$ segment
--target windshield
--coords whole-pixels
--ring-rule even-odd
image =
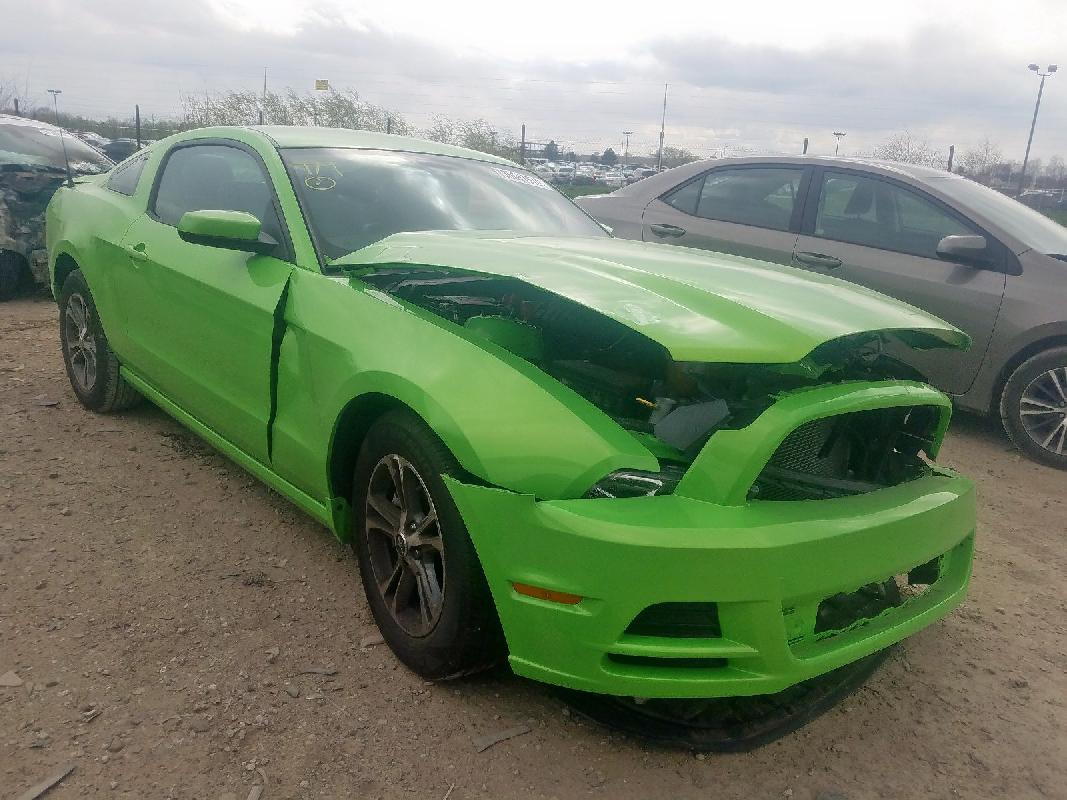
[[[514,231],[527,234],[601,236],[608,235],[592,219],[538,177],[522,169],[458,157],[404,152],[338,148],[282,149],[281,154],[320,250],[329,259],[340,257],[396,233],[432,230]]]
[[[1038,212],[992,189],[967,179],[946,176],[926,179],[930,185],[964,206],[982,214],[1008,233],[1029,247],[1044,254],[1061,256],[1067,254],[1067,228]]]
[[[65,144],[72,171],[83,174],[93,174],[108,171],[114,165],[109,159],[73,135],[65,135],[61,144],[59,128],[37,124],[31,121],[5,121],[0,121],[0,163],[9,163],[35,165],[65,170],[63,150]]]

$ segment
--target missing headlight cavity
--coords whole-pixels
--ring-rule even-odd
[[[929,448],[940,418],[940,409],[932,406],[906,406],[856,412],[814,420],[799,427],[786,437],[749,490],[749,499],[770,500],[823,499],[858,494],[902,483],[928,474],[930,467],[921,454]]]
[[[872,334],[824,345],[799,364],[727,364],[675,362],[664,347],[622,323],[567,298],[512,278],[423,266],[378,267],[357,274],[360,280],[379,290],[464,328],[469,336],[486,340],[533,364],[605,412],[626,429],[655,439],[655,452],[664,466],[689,464],[715,430],[742,428],[768,408],[782,391],[849,379],[879,379],[903,376],[900,365],[883,356],[880,339]],[[648,495],[636,484],[621,496]]]

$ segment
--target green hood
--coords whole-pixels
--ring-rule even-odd
[[[400,233],[336,260],[334,266],[422,265],[511,277],[573,300],[622,323],[664,346],[675,360],[729,363],[789,363],[799,361],[824,342],[859,333],[879,331],[889,333],[916,348],[969,346],[968,336],[947,323],[911,306],[853,284],[770,263],[687,248],[601,237],[538,237],[495,232],[431,232]]]

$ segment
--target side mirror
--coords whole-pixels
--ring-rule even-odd
[[[974,266],[985,266],[991,262],[988,243],[985,237],[980,235],[950,235],[941,239],[936,249],[937,255],[942,259]]]
[[[270,236],[262,232],[262,222],[250,213],[237,211],[219,210],[198,210],[185,212],[179,220],[178,229],[179,237],[184,241],[196,244],[259,254],[268,254],[274,251],[278,243]]]

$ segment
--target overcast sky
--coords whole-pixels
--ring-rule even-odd
[[[666,141],[704,155],[751,150],[796,152],[807,135],[813,152],[833,152],[833,130],[847,131],[843,152],[861,153],[904,128],[939,148],[967,149],[988,137],[1010,158],[1022,158],[1038,81],[1025,65],[1063,62],[1065,71],[1047,82],[1033,153],[1038,157],[1067,153],[1067,0],[795,0],[599,3],[582,0],[390,2],[260,0],[0,0],[0,16],[6,33],[0,53],[0,77],[25,86],[33,97],[44,101],[46,88],[62,88],[61,105],[72,113],[129,115],[137,102],[145,116],[180,114],[182,94],[261,87],[265,67],[270,88],[312,88],[317,77],[402,113],[416,125],[426,125],[434,114],[483,118],[514,134],[525,121],[531,141],[553,138],[584,152],[619,145],[622,130],[632,130],[631,152],[650,152],[657,143],[664,83],[669,83]]]

